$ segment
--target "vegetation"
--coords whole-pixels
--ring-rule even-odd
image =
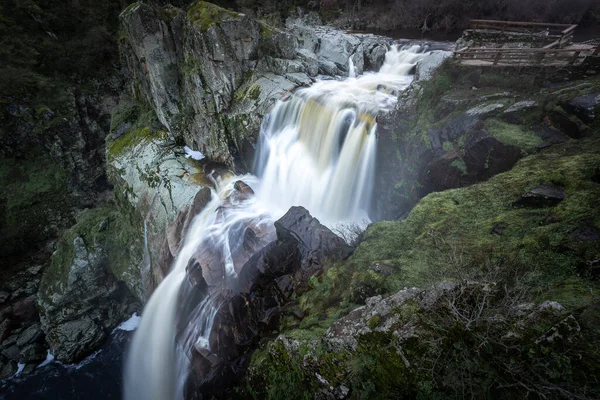
[[[89,254],[95,253],[99,258],[105,251],[108,258],[107,268],[120,280],[127,282],[131,288],[139,286],[139,265],[142,245],[141,240],[143,236],[140,229],[140,221],[133,221],[126,217],[112,204],[105,204],[92,209],[86,209],[77,215],[75,225],[63,232],[57,246],[57,249],[52,258],[51,264],[46,270],[40,288],[40,294],[53,293],[52,287],[66,284],[71,266],[75,258],[75,251],[72,243],[76,237],[81,237]]]
[[[591,288],[596,277],[590,264],[600,253],[599,240],[585,240],[577,234],[583,229],[600,232],[600,216],[595,205],[600,193],[595,170],[600,162],[600,137],[569,142],[522,159],[513,169],[474,186],[431,194],[423,199],[404,221],[379,222],[369,227],[355,253],[347,262],[333,265],[322,276],[310,278],[311,290],[298,297],[296,302],[304,317],[299,321],[294,312],[284,319],[280,333],[286,336],[267,343],[253,356],[247,380],[247,393],[254,398],[274,398],[285,384],[301,385],[298,396],[344,386],[352,398],[459,398],[472,395],[478,398],[519,398],[526,396],[554,398],[576,396],[595,398],[600,392],[600,384],[597,380],[599,333],[587,318],[597,318],[598,307]],[[423,303],[428,291],[396,308],[388,315],[374,315],[363,322],[369,331],[358,334],[358,346],[341,351],[333,347],[324,334],[333,323],[372,296],[393,293],[406,287],[429,288],[442,281],[456,283],[455,289],[443,292],[432,304]],[[539,208],[525,208],[514,205],[527,191],[545,182],[563,187],[567,197],[557,205]],[[546,300],[558,301],[565,309],[555,312],[533,313]],[[407,330],[412,333],[400,340],[396,334]],[[398,321],[386,329],[386,322],[392,318]],[[527,312],[514,311],[528,304]]]
[[[203,30],[207,30],[216,23],[232,20],[237,20],[241,19],[240,14],[227,10],[209,2],[199,1],[191,6],[188,10],[188,18]]]
[[[59,229],[70,223],[70,216],[68,212],[70,200],[67,190],[66,173],[60,166],[50,160],[42,158],[26,161],[10,158],[3,158],[0,162],[0,181],[4,187],[0,195],[0,208],[2,212],[2,220],[0,224],[0,254],[13,255],[25,250],[35,249],[42,244],[41,242],[56,235]]]

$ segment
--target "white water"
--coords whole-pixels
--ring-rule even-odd
[[[126,400],[178,400],[183,398],[183,389],[188,373],[191,349],[210,351],[209,337],[219,304],[208,295],[191,313],[177,344],[176,339],[177,312],[180,305],[182,284],[186,284],[186,266],[200,249],[211,249],[211,257],[220,256],[219,284],[226,286],[237,277],[240,266],[235,253],[247,225],[265,231],[292,206],[302,205],[327,225],[348,221],[367,220],[373,185],[376,153],[376,115],[379,110],[393,108],[398,92],[406,87],[412,79],[408,73],[423,55],[417,46],[403,50],[392,48],[386,55],[385,62],[378,73],[369,73],[342,81],[320,81],[308,88],[297,91],[290,100],[278,103],[263,124],[255,166],[256,176],[248,175],[236,177],[231,175],[216,179],[211,201],[193,221],[170,272],[157,288],[147,303],[127,357],[124,396]],[[255,190],[257,196],[243,197],[232,186],[241,179]]]

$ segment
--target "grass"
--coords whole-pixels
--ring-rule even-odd
[[[203,30],[207,30],[212,26],[218,23],[229,21],[234,21],[241,20],[242,17],[237,12],[230,11],[208,2],[200,1],[193,4],[188,10],[188,19]]]
[[[489,133],[503,144],[513,146],[519,147],[525,155],[534,153],[542,142],[542,139],[533,132],[521,125],[512,124],[493,118],[485,121],[485,126]]]

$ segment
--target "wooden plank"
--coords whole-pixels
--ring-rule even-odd
[[[493,52],[493,53],[498,52],[512,52],[535,53],[567,53],[572,52],[577,50],[567,48],[561,49],[557,49],[553,48],[549,49],[541,48],[470,48],[465,52],[474,52],[478,53]]]
[[[546,23],[524,22],[520,21],[506,21],[492,20],[472,19],[471,22],[493,24],[502,25],[502,24],[518,26],[525,26],[548,27],[560,27],[565,29],[574,25],[570,24],[566,24]]]

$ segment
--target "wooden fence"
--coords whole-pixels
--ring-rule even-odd
[[[497,31],[504,33],[508,33],[512,32],[544,35],[551,39],[556,39],[543,48],[562,48],[572,43],[573,35],[577,25],[567,24],[536,23],[532,22],[501,21],[491,20],[471,20],[471,28],[475,30],[480,30],[485,29]]]
[[[580,65],[586,57],[600,55],[600,46],[580,46],[574,45],[567,49],[553,48],[465,48],[455,51],[454,58],[460,61],[464,64],[473,65],[556,65]]]

